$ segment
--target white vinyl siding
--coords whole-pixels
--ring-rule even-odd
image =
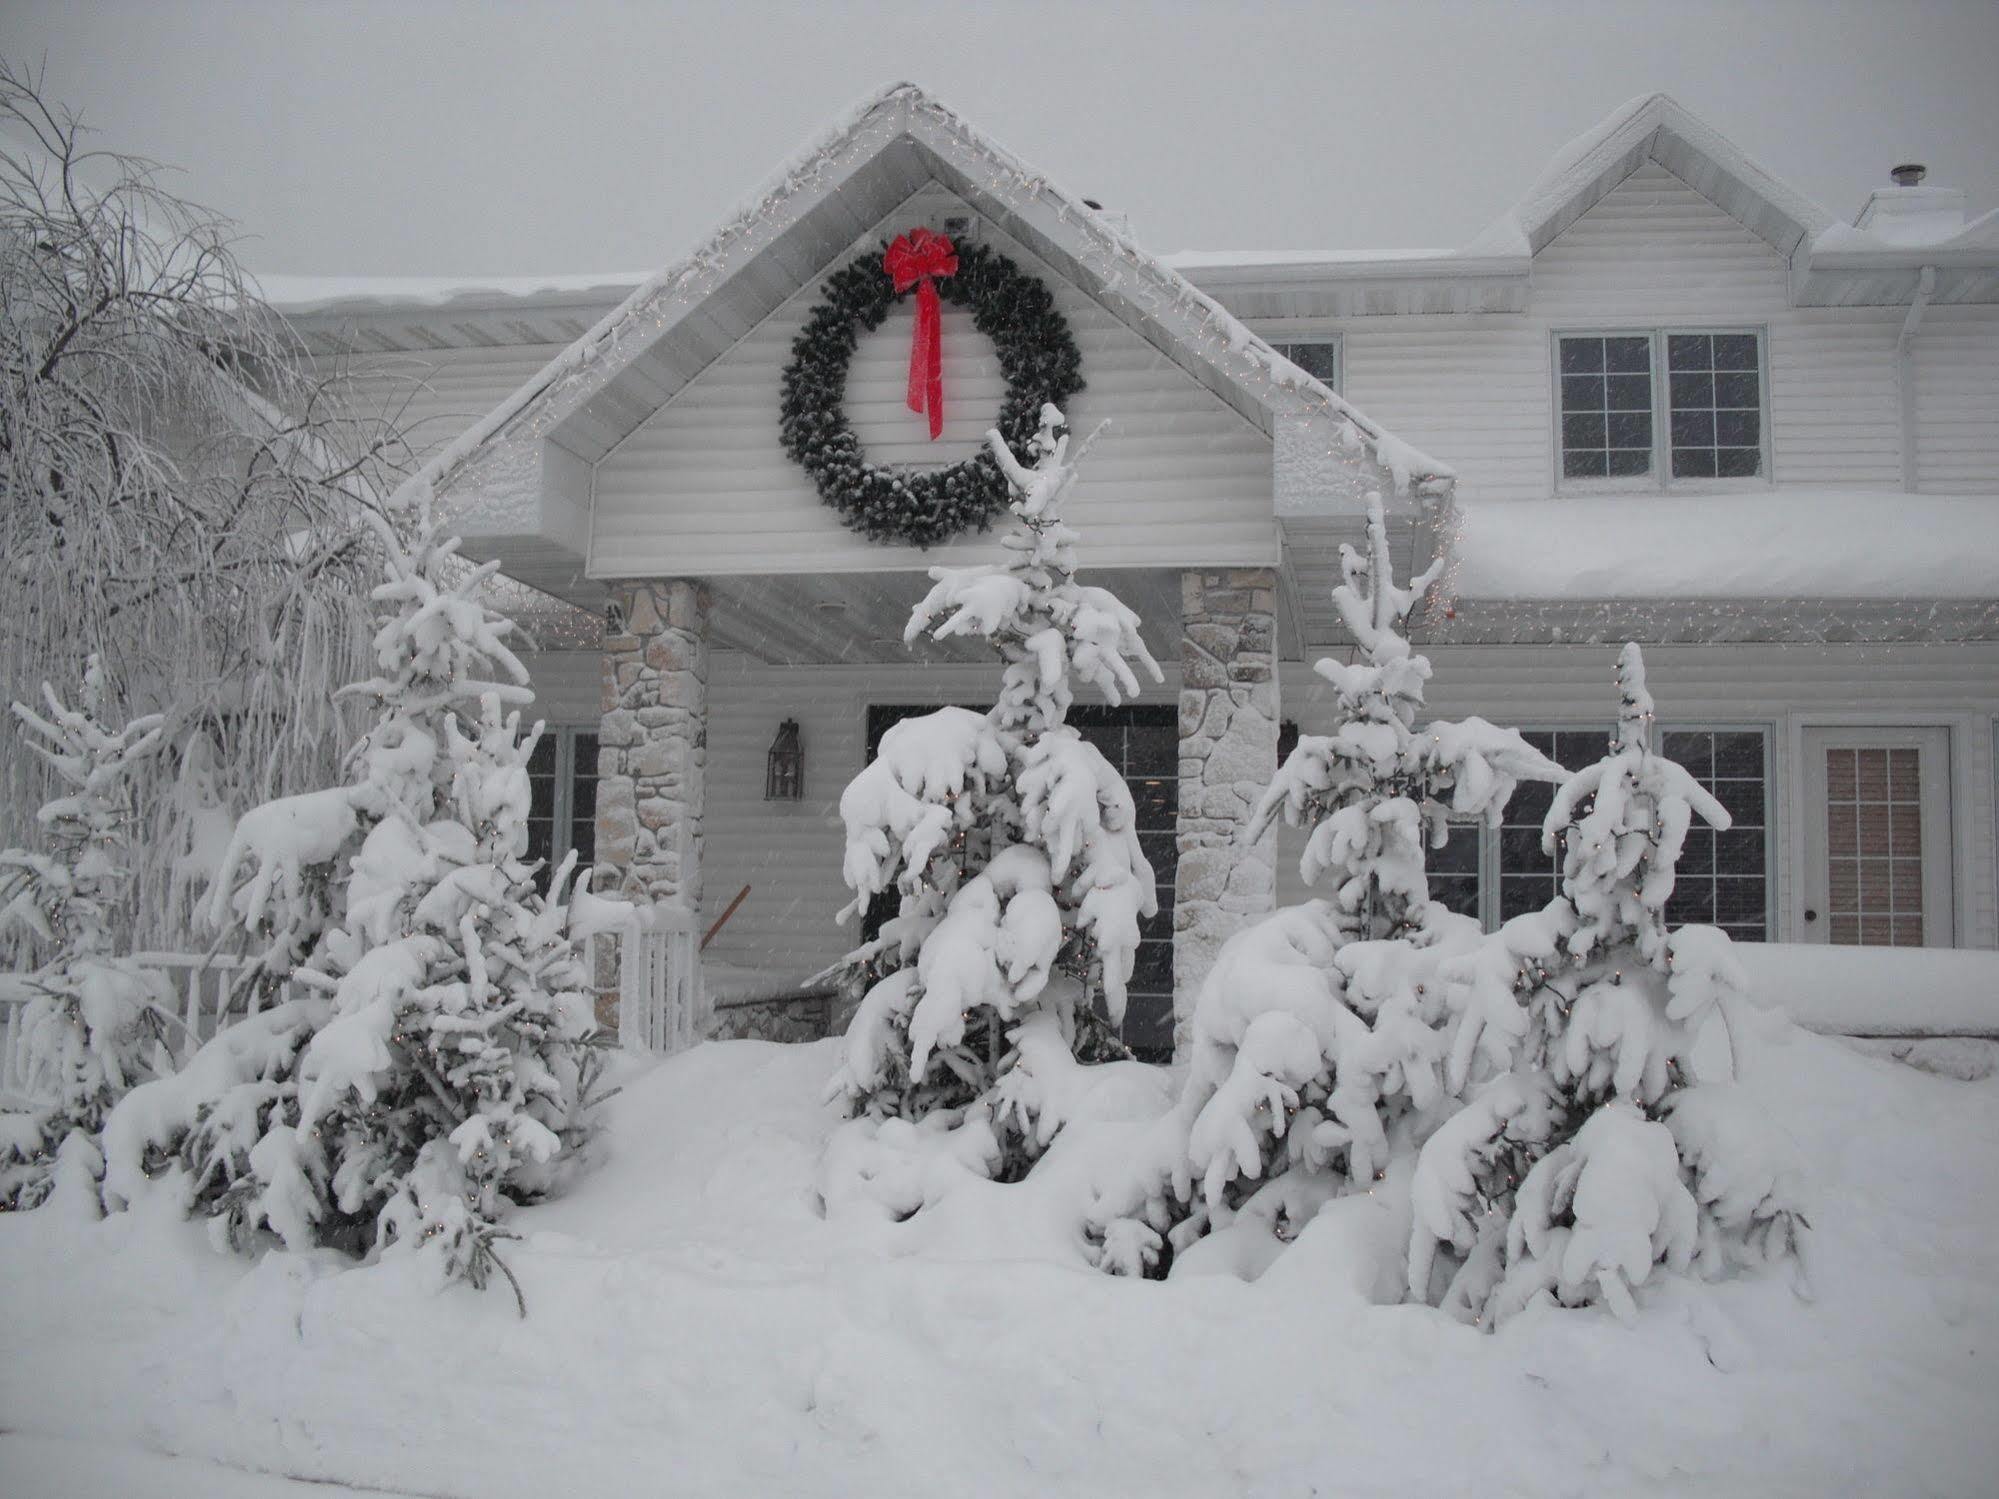
[[[750,893],[704,955],[709,959],[800,978],[833,962],[855,943],[858,927],[839,925],[834,918],[851,897],[842,879],[843,835],[838,812],[839,794],[865,764],[869,704],[947,704],[988,702],[998,688],[998,668],[910,667],[869,668],[768,667],[731,652],[711,656],[702,858],[703,920],[711,923],[746,885]],[[764,800],[765,753],[784,718],[798,720],[804,760],[803,796],[797,801]]]
[[[1999,493],[1999,306],[1930,308],[1912,341],[1917,400],[1917,473],[1920,490],[1947,493]]]
[[[560,345],[516,344],[497,347],[434,350],[422,353],[358,354],[339,361],[323,357],[318,364],[325,373],[343,370],[351,381],[355,405],[361,412],[394,414],[418,458],[430,455],[483,418],[562,351]]]
[[[604,577],[912,568],[992,556],[996,549],[991,535],[923,552],[873,543],[845,527],[778,445],[780,381],[794,338],[823,295],[823,274],[747,334],[602,461],[596,475],[591,574]],[[1091,451],[1065,518],[1087,537],[1093,566],[1269,564],[1277,559],[1269,438],[1095,301],[986,224],[980,238],[1049,284],[1082,352],[1086,388],[1070,404],[1071,429],[1084,434],[1108,417],[1112,424]],[[943,325],[946,422],[940,440],[929,442],[926,421],[904,407],[912,311],[906,302],[860,344],[850,367],[846,409],[872,460],[887,463],[957,461],[973,451],[996,414],[1005,387],[995,359],[967,312],[946,302]],[[914,199],[882,226],[886,233],[967,209],[940,189]],[[852,248],[856,254],[879,240],[871,234]]]
[[[1906,308],[1790,308],[1786,262],[1774,250],[1665,169],[1648,162],[1535,257],[1529,311],[1519,314],[1356,317],[1340,323],[1342,393],[1397,435],[1449,461],[1461,475],[1457,493],[1466,500],[1544,498],[1557,490],[1555,331],[1761,329],[1768,475],[1777,486],[1891,490],[1902,487],[1896,341]],[[1999,308],[1930,308],[1916,337],[1920,487],[1937,492],[1999,492]],[[1264,322],[1258,330],[1276,341],[1287,337],[1282,323]]]

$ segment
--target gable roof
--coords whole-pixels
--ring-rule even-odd
[[[1788,259],[1801,243],[1835,222],[1826,209],[1765,171],[1728,139],[1663,92],[1633,98],[1558,151],[1530,189],[1463,250],[1465,256],[1538,253],[1647,160],[1656,162],[1712,201]]]
[[[1393,437],[1253,334],[1222,306],[1137,245],[1110,220],[1031,169],[910,83],[897,83],[866,100],[785,165],[701,246],[647,279],[480,422],[432,458],[417,478],[445,486],[485,449],[516,439],[553,441],[587,463],[598,460],[752,327],[812,281],[853,238],[929,181],[941,181],[1267,433],[1283,422],[1325,423],[1352,435],[1399,486],[1452,477],[1448,468]]]

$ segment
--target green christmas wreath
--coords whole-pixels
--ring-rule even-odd
[[[1080,351],[1048,288],[1006,257],[980,244],[955,247],[941,237],[921,230],[856,258],[829,277],[825,295],[794,342],[782,385],[780,425],[782,447],[812,478],[823,501],[870,539],[928,547],[972,528],[983,530],[1008,504],[1008,486],[984,445],[972,457],[931,471],[871,464],[843,409],[848,370],[861,335],[880,327],[892,304],[915,290],[919,298],[918,349],[912,360],[911,406],[923,411],[922,388],[927,377],[933,437],[941,425],[941,367],[936,349],[936,297],[964,306],[994,348],[1008,387],[996,425],[1016,452],[1034,435],[1043,403],[1064,406],[1083,386]]]

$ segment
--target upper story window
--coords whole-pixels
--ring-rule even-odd
[[[1564,488],[1637,488],[1759,478],[1767,473],[1762,337],[1754,330],[1652,330],[1557,334],[1560,474]]]
[[[1328,336],[1314,339],[1272,343],[1274,350],[1336,392],[1341,389],[1340,346],[1337,337]]]

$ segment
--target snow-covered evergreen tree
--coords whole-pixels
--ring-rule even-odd
[[[1562,893],[1544,909],[1516,918],[1445,971],[1455,1022],[1449,1081],[1470,1098],[1423,1146],[1413,1184],[1414,1215],[1408,1269],[1409,1294],[1491,1326],[1546,1295],[1567,1306],[1602,1301],[1626,1319],[1634,1313],[1632,1294],[1662,1264],[1672,1271],[1773,1258],[1795,1247],[1802,1223],[1787,1174],[1769,1151],[1753,1105],[1728,1083],[1692,1083],[1689,1053],[1701,1022],[1742,995],[1746,982],[1725,933],[1708,925],[1668,929],[1665,913],[1681,848],[1694,816],[1726,830],[1730,815],[1689,773],[1653,748],[1655,713],[1638,647],[1627,643],[1618,661],[1619,721],[1606,758],[1569,780],[1555,798],[1543,826],[1543,847],[1562,858]]]
[[[95,1138],[112,1103],[149,1075],[171,1013],[171,995],[162,976],[117,953],[131,868],[134,769],[159,746],[162,719],[147,714],[113,730],[103,721],[112,694],[103,662],[93,655],[86,664],[79,707],[69,707],[44,683],[45,715],[20,702],[11,705],[27,746],[66,791],[43,805],[38,813],[47,853],[15,848],[0,852],[0,935],[18,956],[38,956],[38,966],[4,980],[25,995],[20,1037],[31,1092],[48,1100],[37,1108],[0,1117],[0,1207],[32,1207],[44,1200],[54,1185],[57,1162],[88,1184],[91,1203],[102,1167]]]
[[[1278,817],[1309,829],[1300,871],[1332,896],[1276,913],[1226,943],[1196,1002],[1186,1089],[1128,1178],[1102,1195],[1091,1224],[1105,1267],[1123,1274],[1163,1273],[1175,1252],[1247,1211],[1281,1240],[1340,1191],[1369,1186],[1385,1170],[1398,1121],[1443,1099],[1444,1009],[1435,971],[1440,960],[1477,940],[1477,925],[1429,901],[1426,848],[1442,845],[1452,816],[1494,823],[1521,779],[1558,780],[1564,773],[1514,733],[1477,718],[1417,725],[1431,668],[1401,632],[1436,570],[1401,588],[1394,581],[1382,498],[1369,496],[1366,551],[1342,548],[1343,582],[1332,595],[1360,659],[1316,663],[1335,693],[1335,726],[1328,736],[1302,736],[1261,801],[1246,836],[1259,839]]]
[[[531,733],[506,706],[531,700],[524,669],[507,642],[513,626],[481,601],[480,587],[493,565],[464,570],[419,491],[403,526],[381,526],[388,578],[373,594],[383,614],[374,642],[376,675],[347,690],[373,706],[374,723],[352,753],[349,785],[272,802],[243,818],[224,862],[214,910],[265,936],[274,962],[310,943],[310,956],[292,977],[310,993],[251,1017],[211,1040],[183,1073],[136,1091],[106,1128],[109,1194],[128,1197],[165,1160],[181,1165],[192,1208],[215,1217],[238,1246],[266,1227],[290,1246],[423,1247],[446,1273],[485,1282],[504,1205],[546,1191],[559,1155],[579,1140],[592,1002],[568,929],[567,864],[543,898],[526,857]]]
[[[1075,533],[1061,521],[1061,505],[1077,474],[1061,412],[1045,405],[1026,467],[993,431],[987,439],[1014,495],[1006,563],[931,570],[934,586],[913,613],[904,638],[974,636],[990,641],[1004,665],[998,700],[985,716],[953,707],[896,724],[884,735],[877,758],[845,789],[840,806],[846,829],[845,879],[856,895],[843,918],[894,892],[897,912],[848,962],[873,981],[851,1024],[833,1091],[857,1115],[911,1119],[976,1112],[995,1134],[994,1174],[1014,1176],[1041,1150],[1061,1120],[1048,1104],[1061,1072],[1101,1029],[1092,1013],[1099,997],[1109,1027],[1120,1023],[1143,918],[1156,913],[1154,875],[1138,843],[1134,804],[1122,776],[1065,721],[1078,680],[1116,704],[1140,689],[1134,666],[1162,679],[1139,635],[1138,616],[1107,591],[1076,582]]]

